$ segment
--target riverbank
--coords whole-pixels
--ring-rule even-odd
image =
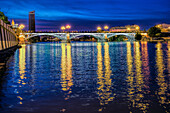
[[[11,47],[7,49],[3,50],[0,51],[0,73],[1,75],[4,71],[6,67],[6,63],[11,56],[13,55],[17,48],[18,48],[22,47],[17,45],[12,47]]]

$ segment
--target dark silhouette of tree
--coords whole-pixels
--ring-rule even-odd
[[[157,35],[155,34],[161,33],[161,29],[156,27],[151,27],[148,31],[148,35],[151,37],[156,37]]]
[[[135,39],[137,40],[141,40],[142,36],[141,34],[137,33],[136,32]]]
[[[4,13],[0,11],[0,19],[4,21],[6,24],[10,24],[9,20],[8,22],[8,17],[4,15]]]

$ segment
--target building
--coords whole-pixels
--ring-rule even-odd
[[[170,24],[168,24],[162,23],[164,24],[159,24],[155,26],[159,28],[161,29],[161,32],[170,32]]]
[[[136,32],[140,30],[140,27],[137,25],[129,25],[125,26],[119,26],[110,28],[110,32]]]
[[[15,23],[13,19],[12,20],[11,25],[13,30],[14,30],[15,33],[17,37],[18,38],[20,34],[19,25]]]
[[[30,13],[29,11],[29,32],[35,32],[35,11],[31,11]]]
[[[15,24],[14,20],[12,19],[11,25],[13,29],[18,29],[18,24]]]

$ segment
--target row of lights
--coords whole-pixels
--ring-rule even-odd
[[[69,25],[65,25],[67,26],[61,26],[61,30],[70,29],[72,27]],[[110,28],[108,26],[104,26],[104,29],[107,30]],[[101,31],[99,30],[101,30],[103,29],[99,26],[98,25],[97,30]]]
[[[101,31],[102,29],[99,25],[97,28],[98,31]],[[104,29],[107,30],[110,28],[106,25],[105,27],[104,25]]]
[[[67,26],[61,26],[61,30],[65,31],[63,30],[67,29],[71,29],[71,26],[69,25],[65,25]]]
[[[65,31],[63,30],[67,29],[71,29],[71,26],[69,25],[65,25],[67,26],[61,26],[61,30]],[[22,24],[19,26],[19,30],[20,28],[21,30],[26,26]],[[102,29],[99,25],[97,28],[98,31],[101,31]],[[105,27],[104,25],[104,29],[107,30],[110,28],[106,25]],[[141,28],[137,27],[135,28],[138,30]],[[127,29],[128,30],[130,30],[129,26]]]

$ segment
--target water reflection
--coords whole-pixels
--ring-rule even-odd
[[[19,87],[24,87],[25,83],[26,85],[25,79],[26,81],[27,77],[25,77],[25,74],[26,70],[25,72],[26,66],[26,45],[24,44],[23,43],[22,48],[19,49],[19,69],[20,77],[18,81]],[[19,104],[23,104],[22,103],[23,98],[21,96],[17,96],[17,97],[20,101]],[[17,89],[14,91],[17,92],[19,95],[19,91],[16,91]]]
[[[168,105],[170,101],[167,99],[167,92],[168,88],[167,90],[168,86],[167,81],[165,81],[165,76],[164,74],[165,66],[163,62],[163,56],[162,45],[159,41],[159,43],[157,43],[156,48],[157,48],[156,53],[156,60],[157,72],[157,76],[156,80],[157,78],[157,83],[159,86],[158,92],[157,93],[160,104],[165,108],[166,108],[166,104]]]
[[[69,99],[69,95],[70,95],[72,91],[71,90],[72,85],[73,87],[72,72],[72,64],[71,51],[71,47],[70,43],[64,44],[66,43],[62,43],[61,46],[62,51],[61,60],[61,74],[62,72],[61,77],[61,83],[60,81],[62,88],[62,89],[65,93],[64,98],[65,96],[65,100]]]
[[[132,77],[133,74],[133,70],[132,72],[133,64],[132,66],[133,61],[131,60],[133,60],[131,52],[131,42],[127,42],[127,63],[128,69],[128,73],[130,76],[128,77],[131,77],[127,79],[132,79],[133,79],[133,75]],[[133,81],[131,80],[128,82]]]
[[[99,85],[98,90],[99,99],[101,107],[99,110],[100,111],[101,111],[105,108],[104,105],[107,105],[109,101],[113,101],[114,98],[111,90],[111,85],[112,81],[110,77],[111,76],[110,63],[109,48],[109,46],[107,42],[105,42],[104,45],[104,63],[105,69],[103,69],[103,64],[102,59],[103,61],[102,54],[102,47],[101,43],[98,43],[97,46],[97,50],[98,50],[97,54],[97,58],[98,70],[97,69],[98,79],[97,84]]]
[[[144,83],[145,81],[144,86],[144,93],[147,94],[151,91],[148,90],[150,90],[149,83],[150,76],[149,78],[150,74],[149,62],[148,49],[148,43],[146,42],[141,42],[141,47],[142,55],[141,59],[142,57],[141,61],[142,59],[142,67],[143,65],[142,71],[144,78]]]
[[[29,109],[32,113],[43,112],[58,112],[62,108],[70,113],[80,112],[84,113],[87,112],[91,112],[91,113],[100,111],[106,113],[118,112],[122,113],[131,112],[135,113],[144,112],[158,112],[163,113],[168,112],[169,98],[169,87],[170,57],[170,43],[162,43],[132,42],[119,43],[119,42],[92,43],[86,42],[79,43],[45,43],[25,45],[16,51],[15,55],[7,65],[6,75],[2,77],[0,100],[2,107],[5,111],[3,112],[12,113],[10,111],[26,113]],[[68,101],[62,101],[64,99]],[[16,105],[21,104],[23,105]]]
[[[147,100],[143,100],[145,99],[144,94],[145,93],[144,89],[145,85],[144,81],[144,77],[142,73],[142,64],[140,48],[140,44],[139,42],[135,42],[134,45],[134,61],[135,67],[133,68],[135,72],[136,73],[133,73],[132,68],[132,64],[131,49],[131,45],[128,41],[127,44],[127,58],[128,70],[129,76],[127,77],[127,81],[129,85],[128,91],[129,95],[128,96],[131,103],[130,105],[130,109],[134,108],[138,108],[145,113],[145,111],[146,113],[149,105],[149,104]],[[147,49],[143,50],[143,52],[146,50]],[[143,53],[141,53],[143,54],[145,53]]]

